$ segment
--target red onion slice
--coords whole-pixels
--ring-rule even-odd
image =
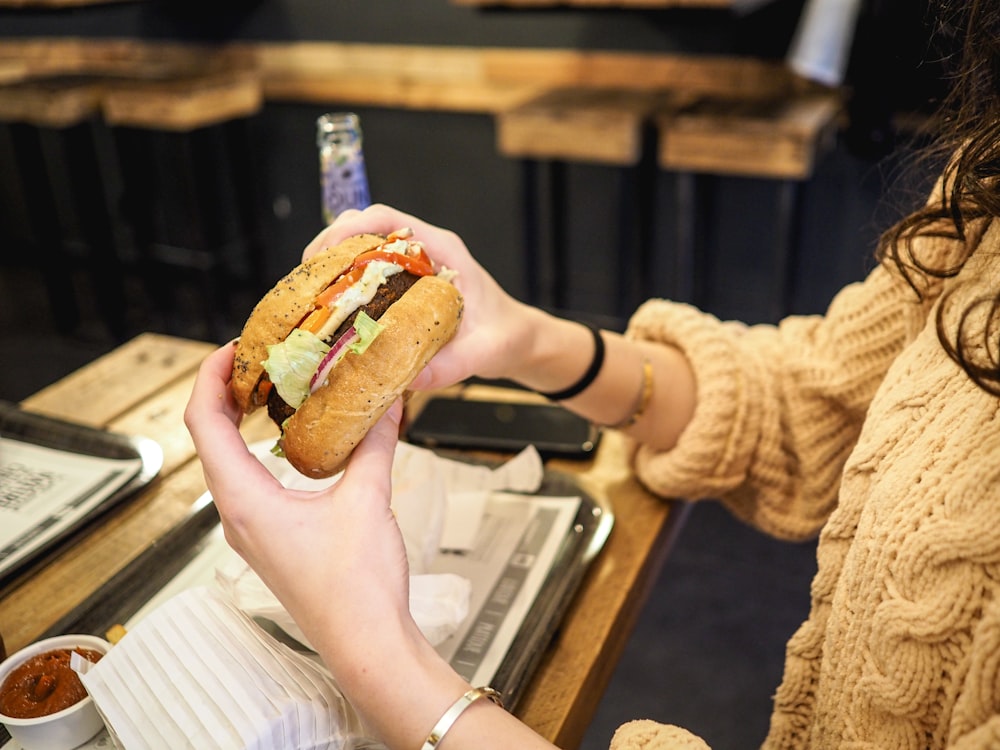
[[[353,326],[332,345],[330,350],[321,361],[310,381],[310,393],[314,393],[326,379],[330,371],[343,355],[347,346],[351,344],[359,338],[357,332]]]

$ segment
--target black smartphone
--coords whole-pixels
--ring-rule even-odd
[[[598,445],[601,431],[588,421],[558,405],[454,398],[440,396],[431,398],[404,431],[409,442],[422,446],[516,452],[533,444],[542,456],[581,459],[590,457]]]

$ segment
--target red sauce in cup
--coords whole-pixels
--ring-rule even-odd
[[[31,657],[10,672],[0,687],[0,713],[13,718],[34,718],[58,712],[82,700],[87,694],[77,674],[70,667],[71,652],[75,651],[89,661],[96,663],[104,655],[96,650],[79,647],[50,650]]]

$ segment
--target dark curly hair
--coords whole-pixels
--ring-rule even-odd
[[[881,236],[877,257],[894,265],[920,295],[919,277],[950,278],[957,274],[975,249],[968,230],[976,222],[1000,216],[1000,32],[1000,4],[995,0],[934,0],[930,12],[936,12],[936,27],[932,36],[936,53],[940,55],[951,86],[931,126],[934,142],[921,153],[921,162],[945,163],[942,198],[906,216]],[[993,293],[976,299],[959,314],[956,324],[944,322],[945,303],[939,306],[936,323],[939,338],[947,352],[980,387],[1000,397],[1000,288]],[[922,236],[948,237],[965,243],[965,252],[945,267],[931,266],[916,255],[913,239]],[[987,325],[972,325],[984,309],[987,313]]]

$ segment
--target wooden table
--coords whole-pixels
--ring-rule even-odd
[[[65,419],[154,439],[163,447],[164,464],[159,476],[145,489],[69,539],[62,547],[0,590],[0,631],[10,652],[33,641],[86,600],[110,578],[192,512],[192,504],[205,490],[200,464],[181,418],[198,365],[214,345],[155,334],[143,334],[25,400],[23,408]],[[613,509],[616,522],[606,546],[591,566],[570,609],[516,710],[519,717],[561,748],[578,747],[684,514],[680,507],[651,496],[632,479],[625,464],[623,446],[618,434],[606,434],[595,459],[590,463],[551,462],[550,467],[574,473],[587,491]],[[261,440],[275,433],[265,414],[257,413],[246,420],[243,429],[248,440]]]

